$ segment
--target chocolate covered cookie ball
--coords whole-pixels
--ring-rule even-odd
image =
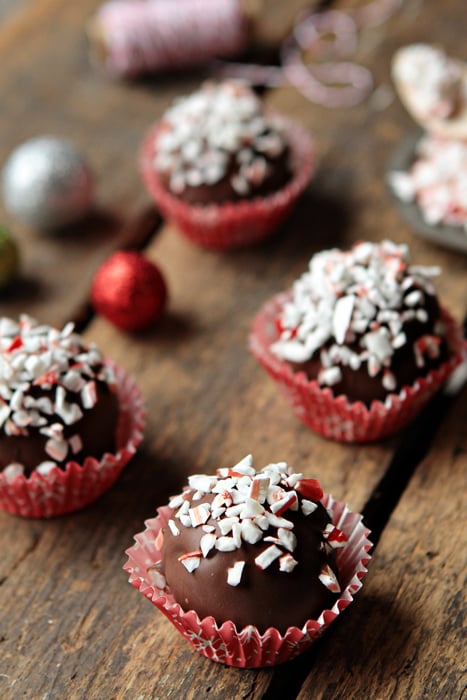
[[[344,395],[352,402],[361,401],[369,406],[373,400],[384,401],[388,394],[400,392],[404,386],[409,386],[446,360],[448,353],[441,314],[432,279],[440,273],[438,268],[410,265],[408,246],[396,244],[386,240],[380,243],[358,243],[349,251],[334,249],[318,253],[311,259],[308,270],[294,284],[290,298],[284,305],[277,322],[279,337],[271,346],[271,352],[291,365],[295,372],[304,372],[309,379],[317,380],[321,387],[330,387],[335,396]]]
[[[272,626],[283,633],[291,626],[302,627],[308,619],[317,619],[324,610],[332,607],[340,591],[339,576],[336,564],[336,549],[346,545],[346,536],[332,524],[329,514],[320,502],[323,493],[318,482],[295,472],[283,462],[268,465],[258,472],[252,465],[252,457],[248,456],[234,467],[219,469],[215,475],[192,475],[183,493],[171,499],[169,505],[173,513],[162,533],[162,559],[158,567],[168,590],[185,611],[194,609],[200,617],[213,616],[219,625],[228,620],[234,622],[238,630],[248,625],[254,625],[261,632]]]
[[[0,319],[0,469],[7,470],[10,477],[19,474],[28,475],[35,469],[46,475],[55,466],[64,467],[69,460],[81,463],[89,456],[99,459],[105,453],[114,451],[119,409],[113,369],[103,361],[101,353],[93,344],[87,345],[75,331],[72,323],[68,324],[61,330],[39,323],[27,316],[22,316],[18,321],[6,318]]]
[[[157,139],[154,166],[161,175],[168,191],[187,203],[193,204],[226,203],[266,196],[280,189],[290,180],[289,150],[284,132],[273,117],[264,112],[261,102],[246,84],[233,81],[207,83],[198,91],[187,97],[180,99],[163,117]]]

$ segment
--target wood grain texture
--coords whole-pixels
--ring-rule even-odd
[[[349,611],[337,634],[329,635],[324,642],[315,668],[311,671],[298,697],[302,700],[311,697],[318,699],[343,697],[353,700],[370,697],[382,700],[397,698],[451,700],[460,699],[465,691],[467,655],[463,638],[463,618],[465,610],[465,585],[467,541],[465,526],[465,491],[467,471],[467,441],[465,431],[465,417],[467,413],[467,391],[464,391],[448,415],[437,437],[436,447],[420,466],[394,513],[378,546],[365,587],[365,592]]]
[[[178,92],[192,90],[200,77],[180,76],[175,80],[160,80],[155,91],[146,84],[125,84],[114,81],[90,65],[84,27],[99,4],[96,0],[74,3],[64,3],[53,0],[37,0],[7,21],[0,33],[0,52],[3,68],[0,77],[0,94],[4,95],[0,125],[0,168],[17,145],[34,136],[49,134],[68,139],[83,153],[96,175],[96,208],[91,216],[62,234],[52,235],[42,234],[8,217],[0,203],[0,217],[18,241],[22,255],[22,271],[17,283],[0,297],[0,313],[15,316],[27,307],[30,314],[50,323],[60,325],[73,316],[88,297],[89,286],[97,265],[114,249],[132,241],[137,245],[159,223],[156,216],[151,223],[147,220],[148,199],[139,179],[137,152],[145,131],[162,113]],[[59,40],[50,41],[50,23],[56,26]]]
[[[380,28],[366,32],[358,58],[373,71],[379,89],[368,104],[341,112],[312,105],[290,87],[267,94],[268,105],[301,120],[314,134],[319,156],[318,176],[283,230],[270,240],[247,250],[221,254],[198,249],[166,224],[145,249],[149,257],[161,266],[170,288],[169,312],[153,330],[137,335],[123,335],[101,319],[93,319],[85,335],[136,376],[147,401],[148,419],[144,446],[112,489],[85,511],[51,521],[24,521],[0,512],[0,697],[6,698],[162,700],[203,696],[217,700],[292,697],[309,698],[434,698],[460,697],[458,614],[461,585],[459,565],[443,544],[447,536],[462,537],[458,514],[466,447],[461,425],[466,407],[465,393],[441,425],[426,460],[416,472],[381,538],[363,593],[324,639],[300,659],[276,670],[249,671],[224,668],[197,655],[159,612],[127,583],[124,552],[147,518],[182,486],[188,474],[233,463],[252,450],[257,465],[283,458],[310,476],[318,476],[325,489],[360,511],[373,496],[406,435],[376,445],[346,446],[324,440],[299,424],[247,349],[247,336],[256,309],[272,294],[288,286],[318,249],[386,236],[410,243],[417,262],[442,265],[449,272],[440,278],[441,295],[459,319],[466,313],[466,259],[416,238],[391,208],[383,182],[388,155],[412,124],[390,91],[389,60],[396,45],[421,38],[450,40],[461,51],[463,0],[447,0],[441,15],[434,0],[419,4],[408,0],[402,12]],[[19,14],[0,34],[0,53],[5,59],[0,88],[12,97],[6,104],[7,118],[0,123],[0,159],[19,141],[46,130],[67,135],[89,153],[99,177],[99,204],[120,222],[116,231],[95,222],[94,234],[65,241],[43,239],[14,225],[26,248],[25,275],[38,278],[39,294],[23,289],[18,296],[0,300],[1,314],[25,309],[48,321],[63,322],[86,300],[93,268],[122,237],[142,240],[137,225],[145,220],[149,201],[138,180],[136,153],[142,134],[177,92],[186,92],[199,79],[194,76],[116,84],[89,66],[82,29],[99,2],[63,3],[59,0],[36,0],[32,14]],[[60,40],[51,43],[45,30],[52,20],[60,30]],[[270,1],[279,14],[285,9],[282,0]],[[30,72],[31,61],[36,62],[36,76]]]

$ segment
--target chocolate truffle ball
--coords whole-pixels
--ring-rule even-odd
[[[279,337],[270,348],[273,353],[290,364],[296,372],[304,371],[309,379],[317,380],[320,386],[331,388],[335,396],[343,394],[352,402],[361,401],[369,406],[373,400],[383,401],[391,393],[397,393],[440,365],[448,356],[439,306],[432,280],[439,272],[438,268],[410,265],[408,247],[387,241],[379,243],[361,242],[347,252],[336,249],[320,252],[311,259],[308,271],[294,283],[290,299],[285,303],[277,323]]]
[[[67,324],[61,331],[38,323],[27,316],[22,316],[18,322],[7,318],[0,319],[0,468],[28,475],[35,469],[45,474],[54,466],[63,467],[69,460],[81,463],[88,455],[99,459],[106,452],[114,452],[116,431],[119,410],[113,371],[103,360],[101,353],[94,345],[87,346],[73,328],[73,324]]]
[[[249,87],[240,82],[227,81],[220,83],[206,83],[199,91],[178,101],[163,117],[157,139],[154,166],[161,175],[165,186],[173,195],[190,204],[224,203],[266,196],[280,189],[290,180],[289,151],[285,137],[276,119],[264,113],[261,102]]]
[[[317,619],[324,610],[332,607],[340,590],[336,560],[336,548],[346,545],[346,536],[332,524],[329,514],[320,502],[323,494],[318,482],[293,471],[285,463],[269,464],[258,472],[252,467],[252,457],[248,456],[234,467],[217,470],[217,475],[195,475],[189,478],[189,485],[182,494],[171,499],[172,517],[163,531],[162,556],[160,571],[165,578],[167,588],[184,610],[194,609],[200,617],[213,616],[219,625],[228,620],[234,622],[238,630],[253,624],[262,633],[271,626],[283,633],[291,626],[302,627],[308,619]]]

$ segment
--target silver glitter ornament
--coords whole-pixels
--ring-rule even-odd
[[[46,230],[57,229],[83,218],[91,209],[93,197],[93,179],[92,172],[82,156],[72,144],[65,140],[48,136],[31,139],[14,150],[7,161],[3,171],[3,195],[5,207],[11,215],[34,227]]]

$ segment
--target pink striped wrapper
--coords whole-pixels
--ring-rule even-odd
[[[269,346],[279,337],[275,323],[291,294],[286,292],[278,295],[267,301],[255,318],[249,340],[250,350],[274,380],[298,418],[313,430],[327,438],[343,442],[366,442],[379,440],[395,433],[414,419],[462,361],[465,350],[461,329],[446,310],[442,310],[442,317],[446,327],[446,338],[451,354],[448,360],[425,376],[416,380],[412,386],[404,387],[399,394],[389,394],[384,402],[374,401],[369,408],[360,401],[352,403],[343,395],[335,397],[331,389],[320,387],[316,380],[309,380],[303,372],[294,372],[290,365],[273,354]]]
[[[166,506],[158,509],[158,517],[145,521],[146,529],[134,537],[136,544],[127,550],[128,560],[124,568],[130,575],[129,581],[165,615],[196,650],[213,661],[241,668],[270,667],[289,661],[307,649],[329,626],[352,601],[355,594],[360,590],[370,557],[369,552],[373,544],[368,539],[369,531],[363,524],[361,515],[350,511],[345,503],[336,501],[329,495],[325,494],[321,502],[329,510],[334,524],[347,535],[348,541],[345,547],[337,551],[337,565],[342,586],[342,592],[331,609],[323,611],[317,620],[307,620],[302,628],[289,627],[284,635],[272,627],[261,634],[255,626],[251,625],[238,630],[233,622],[227,621],[219,626],[213,617],[199,618],[194,610],[184,611],[171,595],[157,586],[157,574],[150,568],[161,559],[161,554],[155,543],[158,532],[166,525],[173,511]]]
[[[99,460],[91,456],[86,458],[82,465],[70,460],[64,469],[55,466],[46,476],[34,470],[30,476],[19,475],[10,480],[0,471],[0,509],[25,517],[38,518],[47,518],[61,515],[80,509],[94,501],[113,484],[124,467],[133,456],[141,441],[145,422],[145,411],[142,396],[133,378],[120,367],[106,360],[115,372],[120,409],[116,435],[117,453],[105,453]]]
[[[140,160],[141,175],[146,187],[163,215],[175,224],[180,231],[190,240],[203,247],[220,250],[241,247],[256,243],[275,232],[284,221],[311,180],[315,169],[315,154],[312,138],[301,125],[274,113],[274,122],[284,129],[290,150],[292,178],[283,188],[266,197],[221,204],[199,205],[191,205],[176,197],[167,190],[154,166],[154,159],[157,148],[158,124],[151,129],[143,142]]]

